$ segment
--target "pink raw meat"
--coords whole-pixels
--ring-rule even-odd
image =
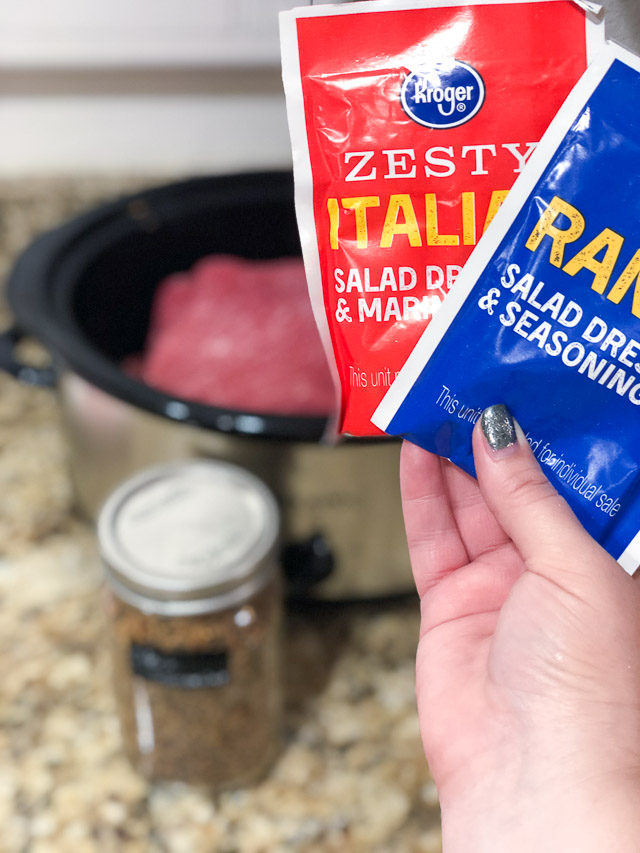
[[[161,283],[155,295],[145,353],[136,367],[136,376],[152,386],[185,399],[236,410],[287,415],[327,415],[335,410],[336,400],[334,387],[310,306],[302,260],[295,258],[266,261],[251,261],[225,256],[213,256],[199,261],[189,272],[173,274]]]

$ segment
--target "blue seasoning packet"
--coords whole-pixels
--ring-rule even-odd
[[[471,444],[472,427],[485,407],[504,401],[522,426],[535,455],[555,487],[565,497],[586,529],[631,574],[640,564],[640,109],[640,58],[616,45],[608,44],[584,74],[550,126],[493,223],[467,263],[454,288],[424,334],[373,416],[373,423],[390,434],[400,435],[474,473]]]

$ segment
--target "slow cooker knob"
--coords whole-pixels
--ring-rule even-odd
[[[282,563],[287,584],[287,592],[293,596],[301,596],[306,594],[312,587],[329,576],[333,572],[335,561],[334,556],[323,534],[317,533],[305,540],[299,541],[285,546],[282,553]]]

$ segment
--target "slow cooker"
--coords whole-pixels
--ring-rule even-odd
[[[121,361],[143,349],[154,295],[159,283],[170,273],[189,269],[199,258],[217,253],[252,259],[269,259],[300,255],[293,197],[293,182],[290,172],[262,172],[200,178],[152,189],[105,204],[37,238],[19,258],[8,280],[8,299],[17,324],[0,341],[1,366],[25,383],[56,384],[69,437],[71,471],[79,507],[93,519],[108,494],[128,476],[152,464],[194,457],[218,458],[239,464],[261,477],[277,495],[282,510],[284,542],[282,561],[291,594],[329,599],[368,598],[407,592],[413,588],[401,512],[398,480],[399,442],[392,440],[350,439],[333,446],[323,442],[328,419],[320,417],[294,417],[252,411],[249,400],[244,412],[206,405],[161,392],[124,373]],[[41,341],[52,355],[52,368],[35,369],[15,359],[14,344],[26,332]]]

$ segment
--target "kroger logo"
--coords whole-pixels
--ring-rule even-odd
[[[401,98],[403,108],[412,119],[423,126],[439,129],[452,128],[463,124],[475,116],[482,107],[485,97],[485,85],[479,73],[468,64],[459,60],[436,63],[429,68],[415,71],[407,75],[402,85]]]

